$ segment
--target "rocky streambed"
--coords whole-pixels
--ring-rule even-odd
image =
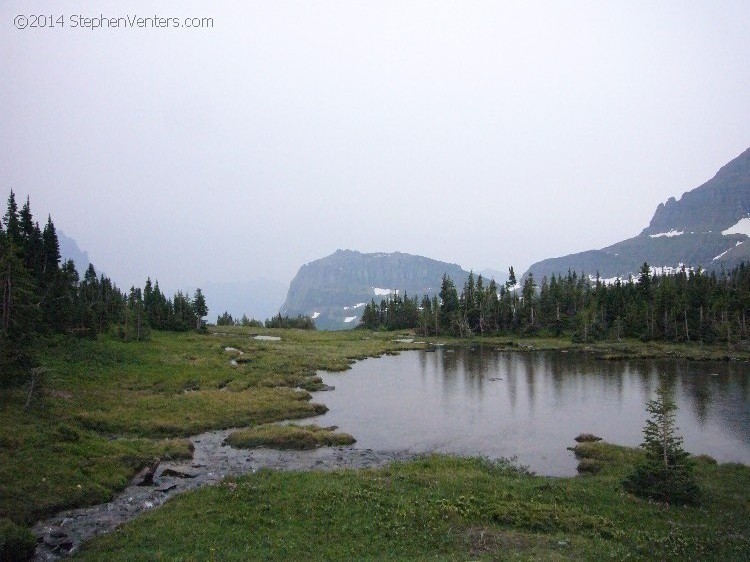
[[[33,531],[39,540],[34,560],[40,561],[55,560],[73,553],[86,541],[98,535],[112,531],[119,525],[137,516],[142,512],[156,508],[175,495],[199,487],[216,483],[226,477],[244,474],[266,468],[277,470],[324,470],[370,468],[378,467],[395,460],[404,460],[414,457],[414,453],[376,451],[351,447],[324,448],[308,451],[285,451],[266,449],[239,450],[223,444],[232,429],[205,433],[190,438],[195,448],[191,461],[163,462],[153,468],[152,474],[138,477],[111,502],[90,507],[64,511],[35,525]]]

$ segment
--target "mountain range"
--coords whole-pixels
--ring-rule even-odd
[[[301,314],[311,316],[319,329],[343,329],[355,327],[358,323],[365,305],[375,299],[377,303],[388,295],[396,293],[408,297],[439,294],[442,276],[446,273],[460,289],[469,274],[458,265],[404,253],[362,253],[350,250],[338,250],[329,256],[303,265],[291,282],[286,300],[280,311],[282,315],[296,316]]]
[[[648,226],[634,237],[603,248],[543,260],[532,265],[523,277],[532,274],[538,281],[553,274],[564,275],[569,271],[609,279],[636,276],[645,261],[657,272],[670,272],[683,266],[708,270],[730,269],[743,262],[750,263],[750,162],[750,147],[719,170],[713,178],[677,199],[673,197],[658,206]],[[283,298],[285,286],[279,282],[260,280],[244,283],[208,283],[203,290],[208,296],[211,317],[228,310],[236,319],[245,314],[261,319],[280,313],[289,316],[305,315],[313,317],[319,329],[343,329],[356,327],[367,302],[380,300],[395,293],[411,297],[438,294],[443,274],[447,274],[460,291],[469,274],[458,265],[404,253],[362,253],[350,250],[338,250],[329,256],[303,265],[289,285],[283,306],[276,308]],[[84,272],[89,263],[88,255],[79,249],[75,241],[58,231],[62,257],[75,260],[78,272]],[[487,270],[481,274],[502,284],[507,276],[497,271]]]
[[[546,259],[533,264],[523,276],[532,274],[537,281],[555,274],[567,274],[568,270],[587,275],[599,275],[603,278],[626,278],[630,275],[636,275],[645,261],[656,271],[668,272],[683,266],[711,270],[729,269],[744,261],[750,263],[750,244],[746,243],[750,234],[750,147],[743,153],[721,168],[714,177],[702,185],[683,194],[678,201],[673,197],[658,206],[648,226],[637,236],[598,250],[591,250],[565,256]]]

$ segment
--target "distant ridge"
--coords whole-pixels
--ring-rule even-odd
[[[56,229],[62,262],[72,259],[81,278],[91,262],[88,253],[80,249],[76,241],[59,229]]]
[[[658,268],[701,267],[706,270],[729,269],[744,261],[750,263],[750,243],[746,243],[750,235],[750,147],[744,152],[721,168],[712,179],[685,194],[678,200],[673,197],[658,206],[649,225],[637,236],[599,250],[592,250],[543,260],[532,265],[524,275],[533,274],[536,280],[556,274],[566,274],[568,270],[589,275],[599,274],[602,278],[626,277],[636,275],[644,261]]]
[[[264,320],[276,315],[286,295],[287,285],[279,281],[262,278],[238,282],[227,282],[207,281],[201,286],[206,296],[209,313],[208,319],[213,322],[219,316],[226,312],[233,316],[233,319],[238,320],[244,315],[251,319]]]
[[[439,293],[442,276],[446,273],[459,288],[469,276],[459,265],[403,253],[362,253],[350,250],[338,250],[329,256],[303,265],[291,282],[286,300],[280,311],[282,315],[296,316],[300,314],[313,316],[319,329],[340,329],[353,328],[357,326],[365,305],[373,299],[377,302],[396,291],[403,295],[421,297],[426,294],[435,295]]]

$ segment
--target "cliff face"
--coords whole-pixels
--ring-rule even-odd
[[[651,235],[673,230],[687,232],[722,232],[750,214],[750,147],[744,153],[721,168],[713,178],[701,186],[684,194],[678,201],[671,197],[666,203],[658,206],[649,226],[641,233]]]
[[[337,250],[334,254],[302,266],[292,281],[281,314],[292,316],[302,314],[314,317],[317,327],[321,329],[340,329],[356,327],[365,305],[374,299],[378,302],[388,294],[397,291],[402,295],[413,296],[434,295],[439,292],[442,276],[446,273],[459,287],[469,275],[457,265],[403,253],[374,253],[366,254],[349,250]]]
[[[532,265],[525,275],[532,273],[536,279],[555,274],[566,274],[569,269],[580,274],[594,275],[598,272],[603,278],[636,274],[643,263],[647,262],[652,266],[677,268],[682,264],[689,267],[701,267],[707,270],[733,267],[744,261],[750,261],[750,243],[745,243],[750,235],[750,148],[721,168],[711,180],[685,194],[678,200],[672,198],[658,206],[649,225],[637,236],[605,248],[543,260]]]

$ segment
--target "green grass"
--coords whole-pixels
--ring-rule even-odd
[[[376,470],[284,473],[268,471],[226,480],[221,484],[177,497],[162,507],[86,545],[77,558],[84,560],[489,560],[600,560],[604,559],[717,560],[746,560],[750,554],[750,522],[747,491],[750,480],[750,467],[700,462],[701,483],[709,489],[708,500],[699,508],[676,508],[643,501],[622,493],[619,483],[639,454],[632,450],[601,443],[585,445],[586,451],[605,465],[599,475],[557,479],[532,476],[505,463],[434,455]]]
[[[354,444],[355,440],[351,435],[340,432],[334,432],[335,428],[324,428],[313,424],[301,426],[294,424],[283,425],[271,424],[265,424],[233,432],[226,438],[226,443],[235,448],[242,448],[265,447],[277,449],[285,449],[306,450],[326,446],[342,446]]]
[[[621,491],[620,482],[639,452],[596,443],[578,445],[581,461],[591,465],[590,476],[566,479],[537,478],[481,459],[428,458],[376,471],[289,474],[262,472],[182,496],[91,545],[82,556],[88,559],[166,560],[325,559],[584,559],[621,558],[707,559],[748,560],[749,468],[737,465],[719,465],[700,458],[696,471],[707,500],[700,508],[667,508],[632,498]],[[104,337],[97,341],[57,338],[42,343],[38,354],[47,370],[40,393],[25,411],[26,387],[0,387],[0,518],[24,526],[59,510],[104,502],[125,487],[137,471],[157,458],[188,458],[192,452],[185,437],[206,430],[258,425],[320,413],[326,406],[312,403],[309,392],[320,386],[317,370],[346,370],[354,360],[421,346],[394,342],[401,333],[335,332],[234,328],[222,328],[223,335],[153,333],[151,342],[127,343]],[[517,350],[550,349],[588,350],[598,357],[632,356],[710,358],[726,356],[728,350],[634,342],[575,345],[560,339],[491,338],[464,340],[433,338],[429,341]],[[256,333],[280,336],[281,341],[258,341],[250,337]]]
[[[376,356],[409,346],[392,342],[392,335],[229,328],[226,335],[153,333],[150,341],[125,343],[105,336],[96,341],[59,337],[43,342],[38,354],[47,370],[40,395],[34,398],[28,411],[23,410],[27,395],[26,387],[0,387],[0,516],[25,525],[62,509],[87,506],[109,500],[118,491],[124,488],[137,471],[157,457],[170,458],[189,456],[188,442],[182,438],[207,430],[246,426],[315,415],[325,411],[325,405],[312,403],[310,394],[301,388],[315,389],[320,383],[316,370],[345,370],[357,357]],[[281,336],[281,341],[260,341],[250,338],[254,332]],[[238,354],[225,351],[226,346],[242,350],[244,362],[234,366],[229,361]]]

